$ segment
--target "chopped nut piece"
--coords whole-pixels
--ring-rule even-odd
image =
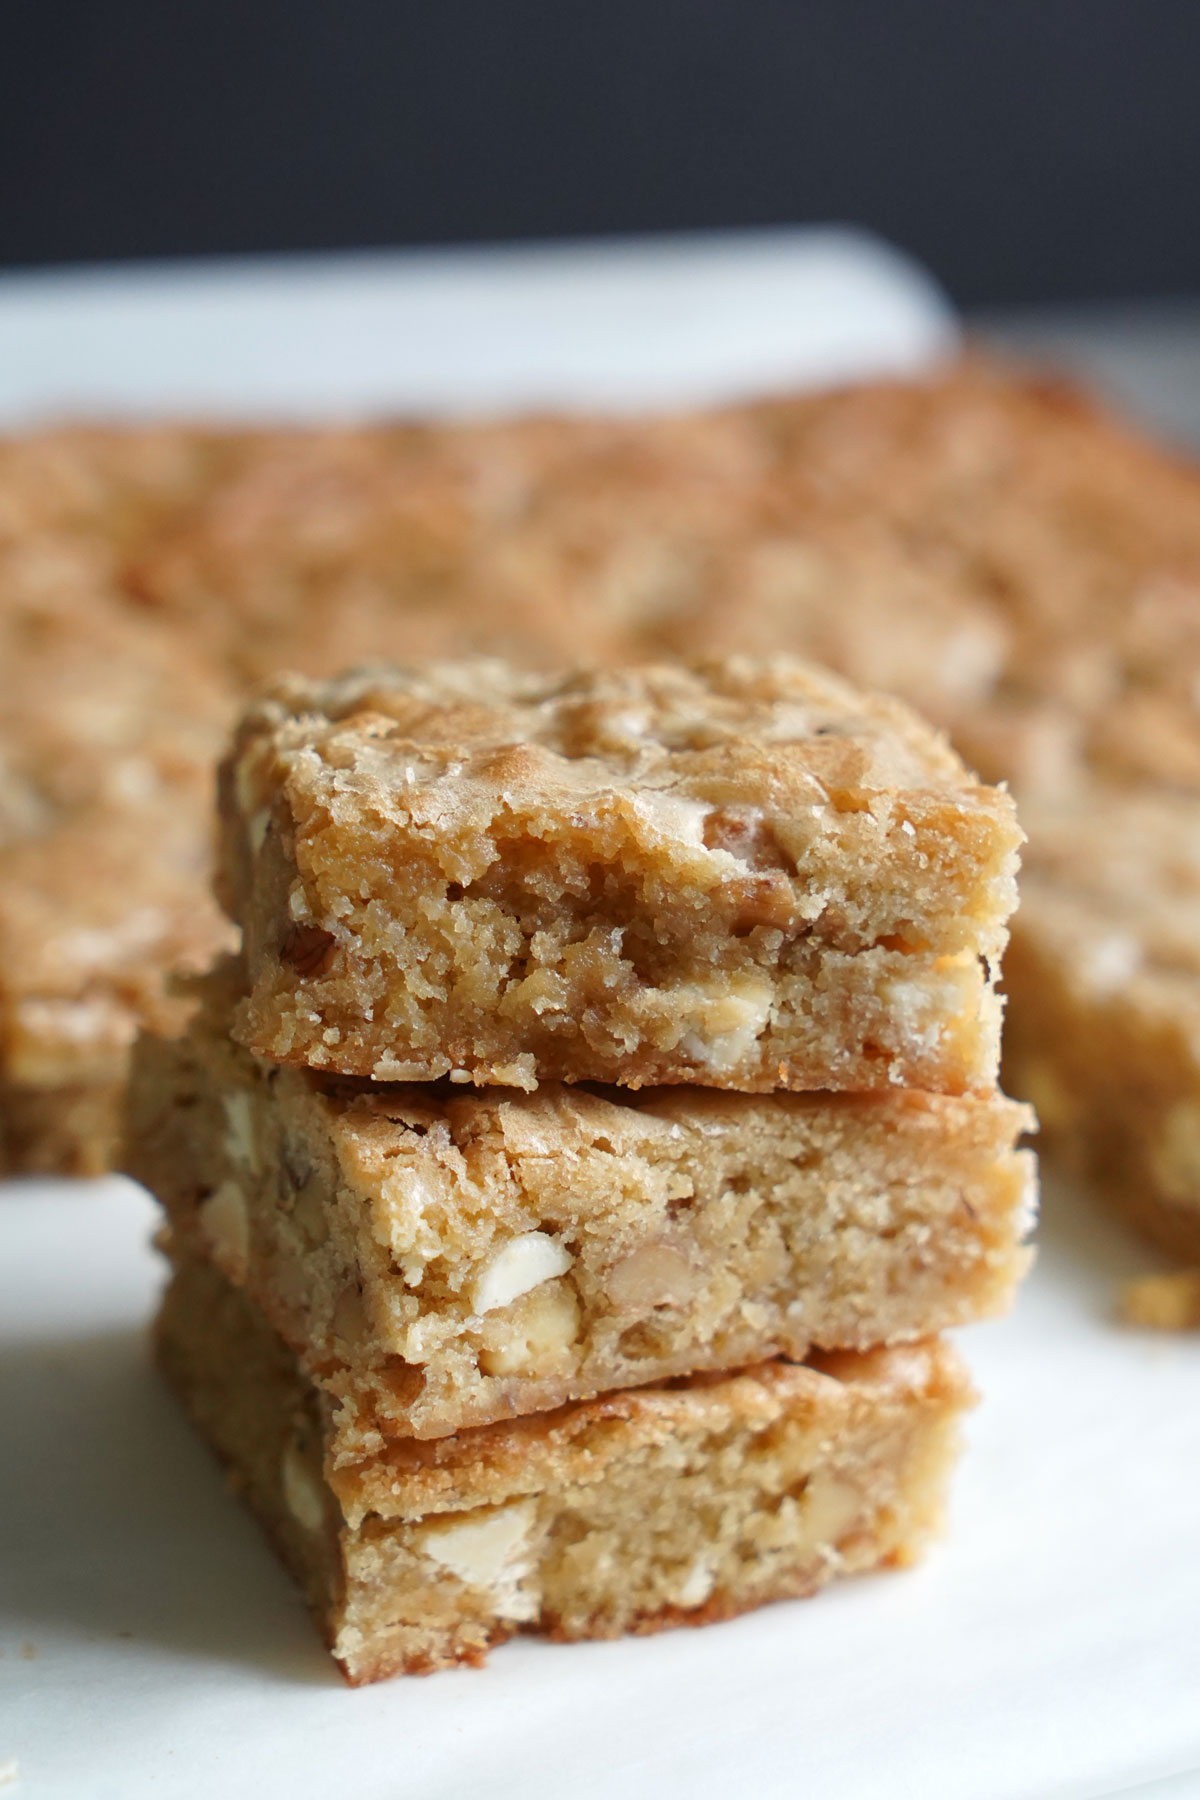
[[[580,1323],[579,1300],[570,1283],[561,1280],[542,1285],[519,1300],[507,1320],[496,1320],[478,1357],[479,1368],[484,1377],[522,1376],[529,1379],[545,1378],[562,1369],[568,1353],[577,1340]]]
[[[262,1174],[262,1164],[255,1135],[255,1125],[250,1098],[246,1093],[234,1091],[222,1097],[227,1124],[227,1144],[231,1160],[242,1165],[254,1177]]]
[[[685,1305],[704,1285],[705,1273],[694,1266],[683,1252],[667,1243],[652,1242],[644,1245],[615,1264],[606,1282],[607,1290],[615,1305],[621,1311],[643,1312],[648,1308]]]
[[[246,1195],[234,1179],[225,1179],[199,1207],[197,1216],[202,1236],[214,1261],[235,1285],[242,1285],[247,1278],[250,1243],[250,1223]]]
[[[323,1485],[296,1444],[288,1442],[281,1461],[280,1478],[284,1503],[291,1515],[305,1531],[314,1534],[322,1530],[325,1520],[325,1502]]]

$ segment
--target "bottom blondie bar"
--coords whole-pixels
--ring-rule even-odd
[[[899,1349],[830,1355],[803,1365],[772,1361],[732,1375],[702,1376],[624,1392],[431,1441],[402,1440],[350,1467],[332,1470],[325,1457],[326,1407],[279,1339],[246,1299],[209,1266],[196,1261],[177,1271],[159,1317],[157,1353],[166,1375],[303,1585],[336,1659],[352,1684],[483,1660],[489,1647],[521,1631],[539,1630],[559,1639],[600,1638],[718,1620],[768,1601],[810,1594],[834,1575],[913,1561],[936,1526],[970,1388],[955,1353],[935,1340]]]

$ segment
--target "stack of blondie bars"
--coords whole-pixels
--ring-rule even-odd
[[[993,979],[1014,900],[1019,832],[1007,794],[982,785],[914,715],[791,660],[720,662],[551,677],[478,662],[273,685],[245,716],[222,774],[221,898],[243,933],[242,953],[207,977],[182,1038],[142,1037],[134,1058],[126,1161],[164,1203],[173,1278],[158,1326],[162,1367],[303,1583],[344,1673],[354,1682],[481,1659],[490,1645],[524,1628],[575,1639],[715,1619],[774,1598],[810,1593],[833,1574],[910,1560],[936,1522],[969,1384],[942,1330],[1004,1309],[1026,1264],[1033,1160],[1015,1144],[1028,1116],[995,1089],[1001,1007]]]

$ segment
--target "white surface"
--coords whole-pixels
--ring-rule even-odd
[[[15,1755],[23,1773],[15,1798],[304,1800],[344,1793],[356,1800],[595,1800],[752,1795],[758,1800],[1083,1800],[1200,1767],[1200,1576],[1195,1501],[1200,1488],[1200,1339],[1155,1339],[1110,1324],[1114,1282],[1140,1254],[1067,1199],[1052,1207],[1040,1265],[1013,1319],[962,1334],[986,1401],[973,1418],[948,1541],[916,1572],[868,1578],[716,1628],[610,1645],[558,1647],[523,1640],[496,1651],[488,1667],[350,1692],[341,1685],[288,1582],[147,1367],[143,1329],[160,1276],[146,1243],[154,1219],[146,1196],[116,1181],[100,1189],[16,1188],[0,1203],[0,1413],[6,1469],[0,1506],[4,1607],[0,1667],[0,1761]]]
[[[909,369],[953,341],[952,316],[932,281],[907,258],[863,234],[833,228],[621,241],[607,245],[367,254],[8,276],[0,280],[0,422],[13,423],[66,413],[139,415],[170,411],[239,416],[323,416],[417,408],[453,413],[569,403],[620,409],[714,399],[782,384]]]
[[[729,1800],[1087,1800],[1152,1783],[1143,1800],[1200,1794],[1200,1733],[1199,1340],[1151,1341],[1108,1323],[1114,1281],[1143,1255],[1066,1200],[1053,1212],[1040,1266],[1013,1320],[965,1335],[987,1402],[974,1419],[948,1543],[918,1572],[857,1582],[711,1630],[603,1646],[509,1645],[485,1669],[349,1692],[340,1684],[289,1584],[148,1369],[143,1332],[160,1276],[146,1247],[153,1209],[137,1191],[115,1182],[99,1189],[52,1185],[0,1191],[0,1760],[19,1759],[15,1800],[325,1799],[514,1800]],[[582,251],[359,259],[238,269],[41,277],[0,282],[0,418],[83,410],[321,413],[428,405],[455,410],[538,400],[645,405],[918,364],[953,336],[937,292],[907,263],[851,234],[820,233]]]
[[[1174,299],[1013,308],[979,315],[971,324],[991,345],[1022,358],[1033,357],[1083,378],[1119,408],[1147,422],[1156,433],[1172,437],[1195,452],[1200,446],[1200,299]]]

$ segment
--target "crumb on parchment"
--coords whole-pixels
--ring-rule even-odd
[[[1182,1331],[1200,1328],[1200,1269],[1185,1269],[1141,1278],[1126,1284],[1121,1291],[1119,1299],[1120,1316],[1126,1324],[1166,1331]]]

